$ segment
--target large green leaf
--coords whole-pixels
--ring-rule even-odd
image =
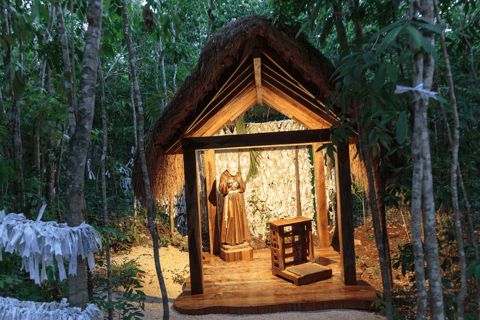
[[[387,64],[386,67],[386,73],[390,79],[391,81],[395,83],[397,79],[397,72],[396,67],[392,64]]]
[[[407,25],[406,28],[407,32],[409,33],[415,47],[420,48],[421,48],[422,44],[422,40],[423,36],[421,34],[416,28],[411,25]]]
[[[382,88],[384,82],[385,72],[385,64],[381,64],[377,70],[377,71],[375,74],[374,80],[373,83],[373,87],[376,93],[379,94]]]
[[[319,41],[322,47],[324,48],[326,45],[326,39],[327,37],[330,33],[332,29],[333,23],[333,17],[329,17],[325,22],[321,33]]]
[[[402,144],[405,140],[407,135],[408,129],[408,125],[406,111],[402,111],[399,116],[397,123],[396,134],[396,138],[399,144]]]
[[[379,55],[383,53],[389,46],[391,43],[395,41],[395,39],[399,33],[403,28],[403,26],[398,26],[389,32],[384,38],[380,44],[377,49],[377,55]]]

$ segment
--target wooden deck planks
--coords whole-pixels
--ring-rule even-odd
[[[315,248],[315,262],[328,267],[332,269],[333,277],[318,282],[302,286],[297,286],[286,280],[272,275],[271,266],[270,249],[256,250],[252,261],[239,261],[228,263],[213,255],[206,254],[204,262],[204,293],[199,295],[191,295],[190,277],[187,281],[184,291],[174,302],[175,309],[184,314],[197,315],[213,313],[240,314],[253,314],[290,311],[306,311],[342,308],[372,310],[372,303],[378,299],[374,288],[362,281],[358,281],[356,286],[345,286],[341,280],[340,255],[331,249],[319,249]]]

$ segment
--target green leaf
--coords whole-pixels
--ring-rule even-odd
[[[474,262],[471,262],[473,263],[469,265],[466,275],[467,280],[471,278],[473,276],[475,269],[475,268],[477,264],[475,260]]]
[[[13,90],[15,94],[15,96],[17,100],[20,100],[24,92],[25,88],[25,82],[20,77],[16,75],[13,81]]]
[[[323,49],[326,45],[326,39],[327,37],[330,33],[332,29],[333,25],[333,17],[329,17],[325,22],[325,23],[322,30],[319,41]]]
[[[474,274],[476,281],[480,281],[480,264],[478,264],[475,269],[475,273]]]
[[[319,10],[321,1],[322,0],[318,0],[314,7],[313,11],[312,9],[311,17],[310,19],[312,23],[314,22],[318,15]]]
[[[387,64],[386,67],[386,73],[391,80],[391,81],[395,83],[397,79],[397,72],[396,67],[392,64]]]
[[[415,47],[420,48],[421,48],[423,36],[421,34],[416,28],[411,25],[407,25],[406,28],[407,32],[409,33]]]
[[[396,133],[396,138],[399,144],[402,144],[405,140],[407,135],[408,129],[408,125],[406,111],[402,111],[399,116],[397,124]]]
[[[308,21],[304,23],[299,30],[295,36],[295,38],[298,38],[299,36],[307,25],[310,23]]]
[[[379,36],[395,28],[395,27],[403,25],[405,21],[405,19],[401,19],[383,28],[376,33],[371,37],[372,42],[373,41]]]
[[[359,64],[355,66],[353,75],[355,80],[358,81],[360,80],[362,73],[363,69],[361,64]]]
[[[367,63],[373,63],[371,62],[375,63],[377,62],[376,57],[373,53],[370,52],[366,52],[362,55],[362,59]]]
[[[380,44],[377,49],[377,55],[379,55],[384,52],[393,41],[395,41],[395,39],[396,37],[403,28],[403,26],[399,26],[390,31],[384,38]]]
[[[431,43],[427,38],[423,37],[422,36],[421,43],[421,48],[425,50],[425,52],[426,52],[434,57],[435,60],[438,60],[438,56],[434,48]]]
[[[375,75],[373,83],[373,87],[376,93],[379,94],[382,88],[384,82],[385,70],[385,64],[381,64],[377,70],[377,71],[375,74]]]
[[[121,238],[121,239],[125,239],[126,237],[125,235],[116,229],[114,228],[108,227],[104,227],[103,230],[105,232],[107,232],[117,236]]]

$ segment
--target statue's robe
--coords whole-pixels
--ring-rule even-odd
[[[223,210],[220,223],[221,227],[221,243],[232,245],[240,244],[247,240],[247,227],[244,196],[245,188],[245,183],[238,171],[235,176],[231,175],[226,169],[221,176],[218,190],[225,196]],[[231,186],[227,185],[230,181]],[[234,183],[237,182],[238,186]]]

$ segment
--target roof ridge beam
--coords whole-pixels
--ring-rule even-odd
[[[262,94],[261,73],[261,53],[257,46],[252,49],[253,60],[253,64],[255,77],[256,90],[257,94],[257,103],[260,107],[261,106],[263,105],[262,98]]]

